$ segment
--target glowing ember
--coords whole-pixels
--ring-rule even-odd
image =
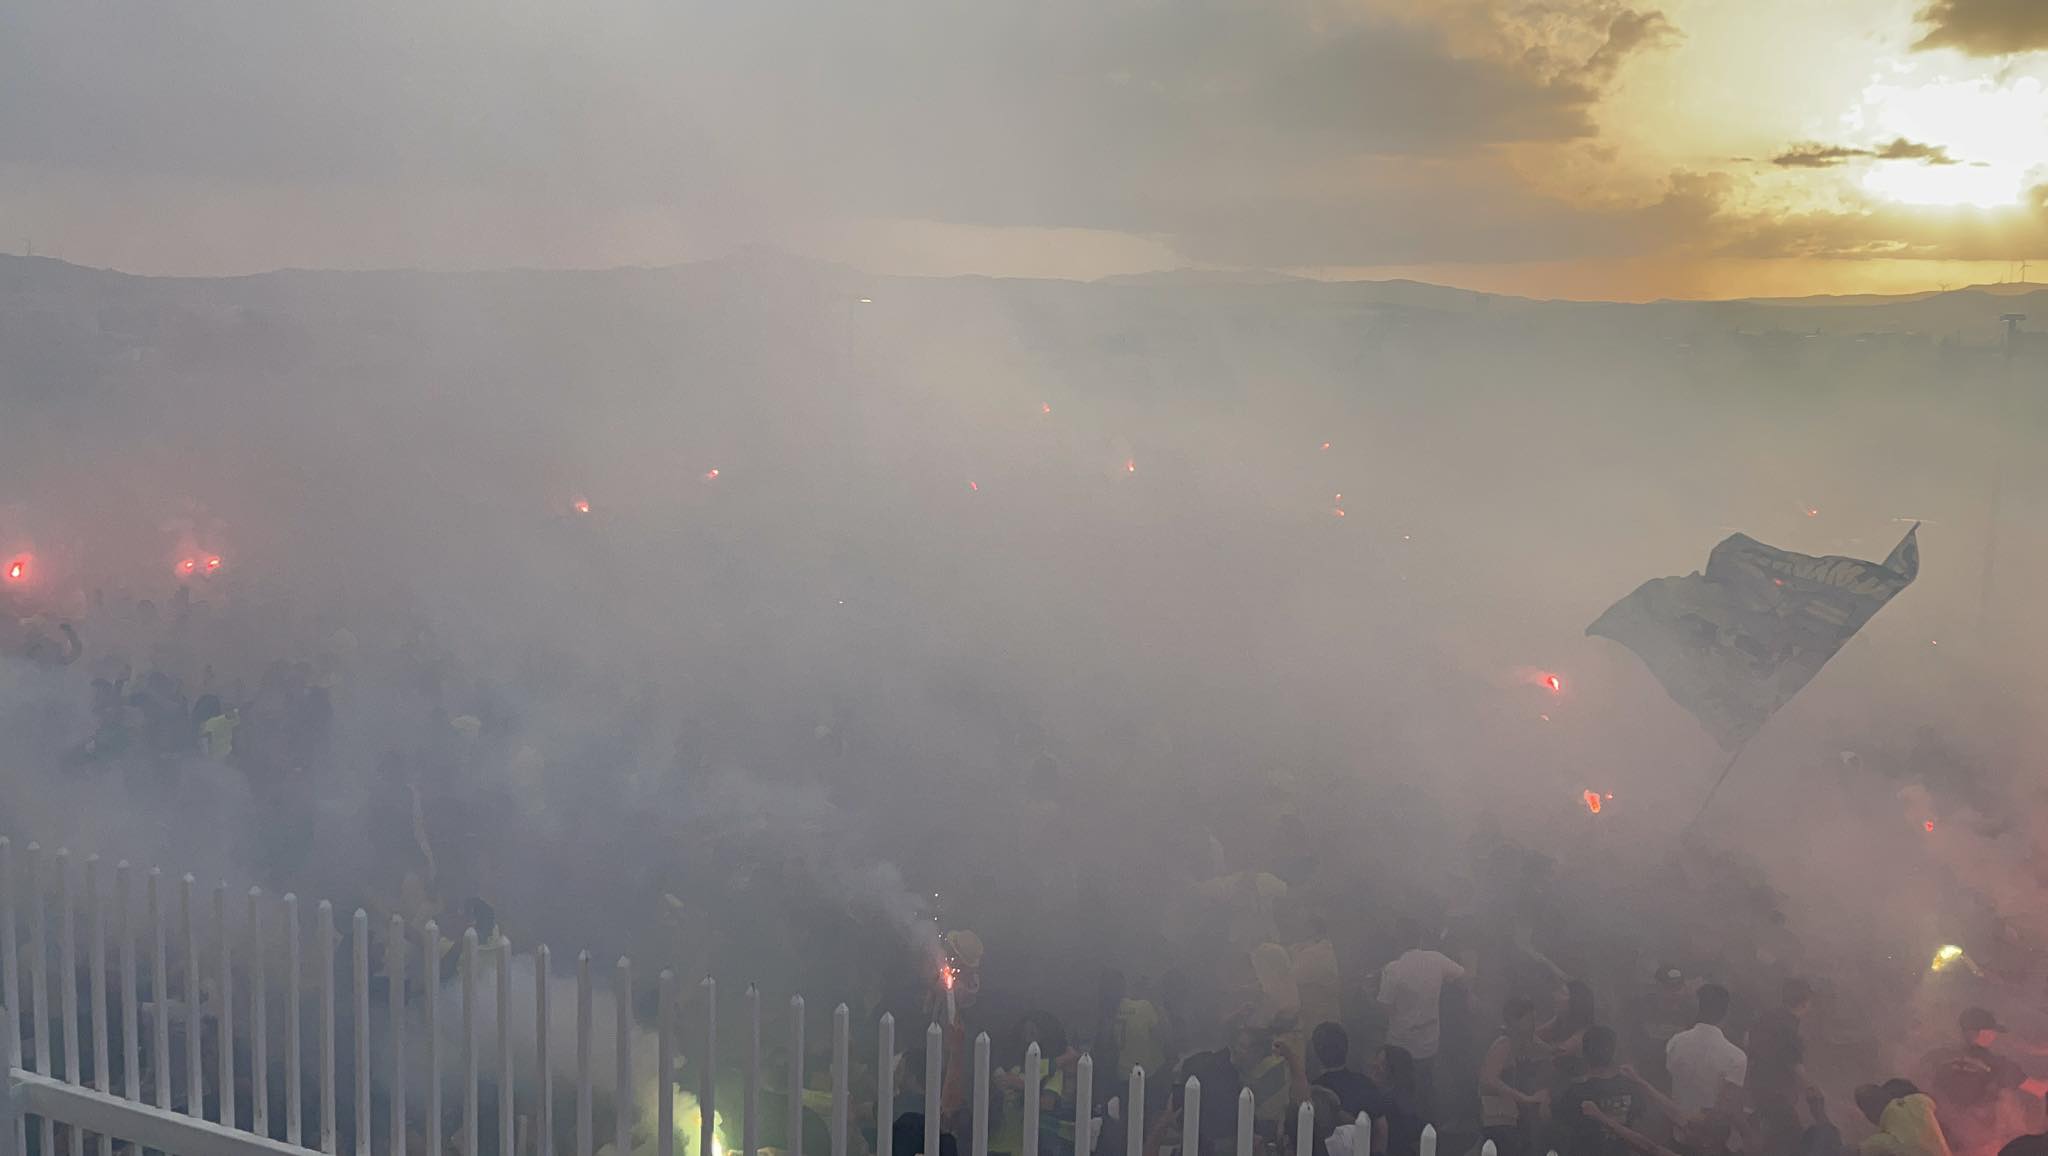
[[[198,566],[197,560],[188,558],[181,561],[178,565],[178,570],[181,575],[190,575],[196,573]]]
[[[207,558],[205,565],[205,571],[209,574],[217,572],[220,568],[222,564],[222,559],[216,556]]]
[[[1561,693],[1562,685],[1560,676],[1554,673],[1544,673],[1539,678],[1538,683],[1553,694]]]
[[[721,474],[718,468],[712,468],[706,472],[704,476],[706,480],[717,480]]]
[[[1936,823],[1931,819],[1924,821],[1924,830],[1928,833],[1932,833],[1935,829]]]
[[[1975,970],[1960,946],[1952,944],[1944,944],[1937,948],[1933,955],[1929,970],[1938,973],[1960,964]]]
[[[587,500],[578,498],[572,503],[572,507],[577,514],[589,514],[591,510],[590,504]]]
[[[1805,512],[1807,517],[1817,517],[1819,512],[1817,508],[1808,507]]]
[[[943,965],[940,972],[940,978],[943,986],[949,991],[954,989],[957,979],[957,969],[950,965]]]
[[[26,559],[17,559],[10,562],[7,567],[6,575],[9,581],[20,581],[26,577],[28,567]]]
[[[1049,403],[1042,403],[1042,413],[1050,415],[1052,412],[1052,408]]]
[[[1583,792],[1583,802],[1589,813],[1597,815],[1601,813],[1603,805],[1603,798],[1599,792],[1588,790]]]
[[[1125,468],[1127,473],[1134,473],[1136,469],[1135,460],[1133,459],[1126,459]]]

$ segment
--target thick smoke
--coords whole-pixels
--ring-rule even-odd
[[[1988,343],[2006,301],[1965,293],[1904,305],[1560,305],[1396,287],[888,280],[759,253],[684,269],[471,275],[286,273],[231,281],[149,281],[40,261],[0,260],[0,306],[38,322],[0,346],[0,547],[36,559],[17,617],[75,622],[86,647],[76,664],[5,664],[5,802],[16,836],[418,918],[487,898],[514,939],[616,959],[872,1009],[914,1010],[942,930],[973,927],[987,942],[990,1004],[1087,1016],[1105,962],[1153,979],[1202,956],[1219,916],[1193,886],[1234,871],[1271,871],[1328,914],[1347,960],[1384,958],[1392,913],[1455,910],[1488,887],[1486,848],[1503,841],[1544,855],[1604,940],[1555,947],[1567,967],[1648,973],[1614,944],[1681,951],[1688,921],[1797,938],[1782,949],[1857,991],[1900,991],[1939,943],[2041,945],[2048,933],[2026,877],[2038,862],[2036,654],[2048,631],[2030,591],[2044,545],[2015,515],[2044,498],[2014,418],[2038,405]],[[1732,529],[1804,552],[1882,557],[1910,519],[1923,519],[1924,574],[1763,732],[1699,827],[1680,837],[1723,757],[1634,660],[1582,628],[1644,577],[1690,571]],[[234,762],[93,752],[95,686],[158,672],[247,708]],[[333,710],[306,751],[262,728],[318,688]],[[1668,895],[1691,885],[1751,898],[1680,913]],[[192,555],[221,557],[215,577],[178,574]]]

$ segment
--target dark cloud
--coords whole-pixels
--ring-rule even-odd
[[[1926,31],[1916,46],[1923,49],[1952,48],[1975,56],[1994,56],[2048,50],[2048,4],[2038,0],[1933,0],[1918,15]]]
[[[957,5],[924,0],[765,0],[728,6],[621,0],[597,20],[573,5],[371,0],[306,9],[256,0],[192,0],[174,5],[82,5],[60,0],[0,0],[0,199],[30,200],[39,172],[129,191],[142,215],[170,182],[202,182],[230,198],[238,189],[307,189],[311,205],[342,189],[401,218],[411,206],[471,196],[597,216],[660,209],[715,233],[774,234],[777,228],[848,219],[911,219],[970,225],[1101,228],[1169,237],[1190,252],[1233,251],[1256,263],[1289,263],[1304,245],[1260,255],[1252,239],[1275,234],[1267,219],[1299,213],[1349,223],[1352,254],[1414,249],[1388,222],[1413,213],[1412,233],[1467,245],[1468,223],[1446,220],[1437,206],[1502,204],[1513,218],[1540,219],[1554,208],[1506,189],[1433,195],[1385,172],[1392,157],[1431,171],[1470,172],[1495,148],[1594,136],[1594,110],[1624,62],[1677,36],[1663,15],[1610,0],[1467,7],[1481,34],[1456,38],[1430,16],[1410,19],[1309,0],[1055,0]]]
[[[1919,161],[1931,165],[1952,165],[1958,163],[1943,147],[1909,140],[1905,138],[1896,138],[1891,142],[1874,147],[1857,147],[1811,143],[1797,145],[1773,157],[1771,163],[1781,167],[1804,168],[1823,168],[1836,166],[1858,159],[1903,160]]]
[[[1677,40],[1680,34],[1675,25],[1661,12],[1623,9],[1611,14],[1603,44],[1588,58],[1584,71],[1589,78],[1602,85],[1610,81],[1625,62],[1638,53],[1666,46]]]

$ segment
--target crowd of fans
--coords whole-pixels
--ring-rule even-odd
[[[1238,1093],[1251,1090],[1260,1146],[1291,1154],[1300,1105],[1310,1104],[1321,1156],[1421,1156],[1425,1127],[1434,1128],[1439,1156],[1463,1156],[1490,1142],[1499,1156],[1838,1156],[2048,1156],[2029,1102],[2048,1089],[2003,1042],[2000,1018],[1979,1006],[1962,1011],[1954,1041],[1907,1065],[1815,1020],[1847,1018],[1846,999],[1803,950],[1769,891],[1731,856],[1688,845],[1673,851],[1663,877],[1626,895],[1655,897],[1638,930],[1616,891],[1495,831],[1476,838],[1468,880],[1429,896],[1401,888],[1354,892],[1315,863],[1301,819],[1286,813],[1261,865],[1183,878],[1184,894],[1163,901],[1151,950],[1102,949],[1093,1008],[1052,1011],[1054,983],[992,965],[990,988],[978,991],[984,944],[972,931],[947,935],[951,961],[976,979],[948,1006],[923,961],[853,951],[831,963],[911,979],[912,996],[879,980],[857,1023],[890,1009],[906,1024],[927,1013],[947,1024],[943,1130],[950,1150],[967,1134],[971,1037],[985,1031],[996,1041],[989,1151],[1023,1156],[1026,1044],[1041,1049],[1039,1152],[1045,1156],[1124,1153],[1133,1135],[1145,1155],[1219,1156],[1235,1147]],[[479,676],[417,621],[360,640],[349,623],[255,623],[256,610],[208,605],[182,588],[166,601],[90,599],[56,669],[89,700],[38,724],[59,727],[64,775],[117,775],[159,786],[190,764],[229,768],[266,813],[257,862],[274,888],[303,869],[318,811],[318,786],[344,757],[340,701],[380,695],[371,771],[359,802],[376,845],[364,871],[319,882],[349,906],[496,935],[498,912],[479,895],[494,872],[486,833],[518,829],[512,801],[540,760],[501,686]],[[568,746],[582,774],[528,807],[568,824],[652,746],[661,712],[625,685],[591,698]],[[787,1148],[788,1096],[801,1097],[806,1152],[823,1153],[832,1074],[820,1056],[802,1090],[777,1083],[782,1066],[771,1057],[764,1070],[761,1146]],[[914,1049],[897,1064],[893,1156],[922,1153],[925,1058]],[[799,723],[816,756],[841,764],[858,756],[857,711],[840,704]],[[722,843],[701,863],[741,872],[753,910],[803,879]],[[652,778],[690,780],[708,765],[707,738],[685,723]],[[1059,769],[1038,753],[1021,780],[1048,787],[1028,815],[1064,822]],[[692,978],[714,967],[691,930],[673,930],[678,952],[642,951]],[[1184,1150],[1182,1089],[1190,1076],[1201,1084],[1201,1153]],[[997,916],[985,951],[1024,957],[1029,933],[1011,934]],[[1088,1117],[1076,1111],[1076,1064],[1092,1054],[1096,1089]],[[1148,1072],[1145,1103],[1126,1104],[1125,1074],[1136,1064]],[[873,1148],[881,1122],[861,1105],[855,1146]],[[520,902],[508,892],[491,897],[522,935]],[[259,657],[274,638],[290,638],[287,657]],[[725,1113],[724,1143],[738,1146],[737,1113]]]

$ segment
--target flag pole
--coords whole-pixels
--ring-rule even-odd
[[[1695,814],[1682,831],[1681,838],[1689,834],[1702,818],[1721,787],[1725,782],[1746,749],[1749,740],[1745,738],[1734,751],[1700,805]]]

